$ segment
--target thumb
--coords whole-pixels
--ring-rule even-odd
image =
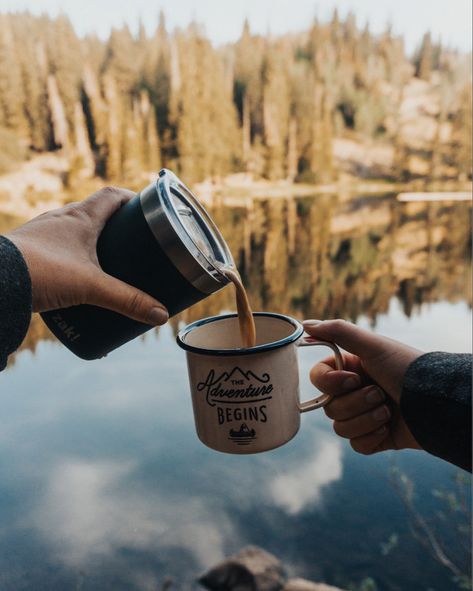
[[[169,316],[165,306],[148,294],[108,274],[98,271],[90,289],[89,296],[86,303],[96,305],[113,311],[126,316],[134,320],[154,326],[163,324],[168,321]]]
[[[354,354],[363,359],[367,359],[376,357],[387,352],[394,346],[394,342],[387,338],[361,328],[349,322],[338,319],[320,322],[315,320],[307,320],[303,322],[304,329],[310,335],[321,340],[333,341],[347,351]]]
[[[404,375],[409,365],[423,353],[409,346],[391,339],[360,328],[353,324],[342,320],[330,320],[325,322],[307,321],[303,322],[306,332],[317,339],[333,341],[347,351],[357,355],[361,360],[363,368],[369,376],[383,388],[397,403],[400,398]]]

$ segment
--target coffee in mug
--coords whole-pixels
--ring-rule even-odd
[[[295,436],[299,429],[301,413],[322,407],[330,401],[330,395],[322,394],[310,400],[301,402],[299,396],[299,375],[297,353],[298,347],[318,345],[328,347],[335,353],[337,369],[343,369],[343,361],[339,350],[335,344],[303,336],[303,327],[298,321],[288,316],[266,312],[253,313],[256,329],[256,341],[253,347],[242,350],[238,327],[238,316],[234,314],[211,317],[192,323],[178,333],[177,344],[186,351],[190,386],[197,434],[202,443],[215,450],[235,454],[250,454],[270,450],[286,443]]]

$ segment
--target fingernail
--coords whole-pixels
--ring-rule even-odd
[[[361,385],[361,382],[359,378],[354,376],[350,376],[352,377],[348,377],[343,383],[343,386],[344,390],[348,391],[353,390],[357,388]]]
[[[387,427],[384,425],[373,432],[376,434],[381,434],[387,431]]]
[[[313,328],[322,323],[322,321],[314,319],[310,319],[308,320],[304,320],[303,323],[304,328]]]
[[[154,307],[156,308],[152,308],[149,314],[148,319],[149,324],[154,325],[161,325],[167,322],[169,318],[168,312],[163,308]]]
[[[375,386],[368,391],[365,396],[365,400],[370,404],[374,404],[380,402],[385,399],[384,398],[384,394],[381,389]]]
[[[388,408],[384,405],[372,411],[372,417],[377,421],[383,421],[388,419],[390,415]]]

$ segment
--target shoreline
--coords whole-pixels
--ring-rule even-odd
[[[370,180],[351,178],[328,184],[313,185],[304,183],[291,183],[283,181],[272,182],[264,180],[241,184],[223,182],[218,184],[197,183],[193,188],[194,191],[205,204],[232,205],[244,204],[247,200],[262,199],[275,199],[282,198],[307,197],[324,194],[338,195],[342,201],[347,201],[356,196],[365,195],[370,196],[406,193],[472,193],[472,182],[454,182],[450,181],[426,183],[422,180],[402,183],[381,179]]]
[[[406,182],[396,182],[386,178],[370,179],[361,178],[343,172],[337,181],[326,184],[299,183],[286,180],[271,181],[260,178],[254,178],[250,173],[234,173],[224,177],[190,184],[190,187],[203,203],[209,206],[246,206],[255,199],[285,199],[297,197],[307,197],[324,194],[337,195],[341,201],[348,201],[356,196],[365,195],[370,196],[405,193],[472,193],[472,181],[456,181],[451,179],[442,181],[431,181],[421,178]],[[67,187],[64,180],[67,172],[68,160],[57,155],[45,154],[23,163],[15,170],[0,176],[0,214],[23,218],[30,218],[70,202],[84,199],[89,195],[108,185],[124,186],[137,191],[156,179],[157,173],[144,173],[139,179],[111,182],[96,176],[76,179],[73,186]]]

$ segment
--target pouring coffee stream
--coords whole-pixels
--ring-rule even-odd
[[[243,285],[240,274],[237,269],[224,266],[218,268],[235,287],[236,303],[242,347],[249,348],[256,346],[256,329],[252,311],[247,292]]]

